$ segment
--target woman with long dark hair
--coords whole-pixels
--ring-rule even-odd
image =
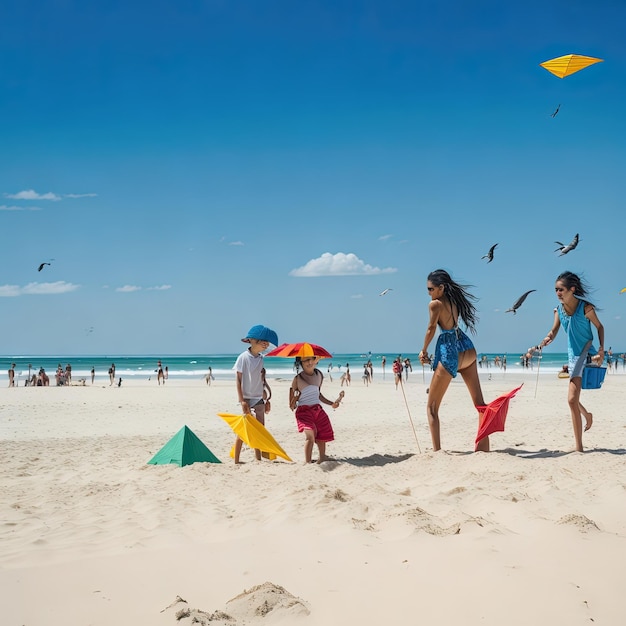
[[[469,285],[460,284],[453,280],[448,272],[439,268],[427,276],[427,287],[431,300],[429,304],[429,320],[422,349],[419,355],[421,364],[429,363],[428,348],[438,328],[440,332],[437,342],[432,366],[434,371],[428,394],[427,413],[434,451],[441,449],[439,411],[440,405],[452,378],[460,373],[467,387],[475,407],[480,407],[479,418],[485,404],[479,379],[477,365],[477,353],[471,340],[459,327],[459,318],[471,333],[476,333],[475,327],[478,320],[474,303],[477,299],[468,291]],[[489,438],[485,437],[477,443],[476,451],[489,451]]]
[[[586,419],[585,432],[592,426],[593,416],[580,402],[580,395],[582,384],[582,371],[588,357],[599,365],[604,361],[604,327],[597,317],[596,308],[589,300],[589,286],[576,274],[566,271],[558,276],[555,283],[555,291],[560,304],[554,311],[554,321],[551,329],[539,345],[541,348],[553,342],[561,325],[568,337],[568,356],[570,379],[568,394],[568,402],[571,414],[577,452],[583,451],[582,438],[583,433],[582,416]],[[592,324],[596,327],[599,344],[597,351],[593,345]]]

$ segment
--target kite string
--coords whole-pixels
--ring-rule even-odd
[[[537,368],[537,373],[535,389],[534,398],[536,398],[538,385],[539,377],[540,366],[542,357],[542,349],[543,348],[539,347],[539,352]]]
[[[402,391],[403,396],[409,419],[414,435],[418,449],[418,450],[421,455],[421,450],[413,421],[411,415],[402,380],[400,377],[400,384]]]

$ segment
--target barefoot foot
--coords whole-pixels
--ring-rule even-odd
[[[589,415],[585,416],[586,424],[584,430],[584,431],[588,431],[591,427],[593,422],[593,417],[592,413],[588,413],[588,414]]]

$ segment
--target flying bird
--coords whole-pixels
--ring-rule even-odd
[[[52,264],[48,262],[44,262],[40,264],[38,268],[38,272],[41,272],[45,265],[51,266],[50,265]]]
[[[497,243],[492,246],[491,247],[486,255],[485,255],[480,258],[483,259],[487,258],[489,260],[486,262],[490,263],[493,260],[494,256],[494,252],[495,248],[499,245]]]
[[[513,305],[510,309],[506,310],[506,312],[512,312],[516,315],[516,310],[521,307],[528,295],[532,292],[537,291],[533,289],[526,292],[520,297],[518,299]]]
[[[560,256],[564,255],[576,248],[579,242],[579,234],[577,233],[572,241],[568,245],[564,245],[563,242],[555,241],[560,247],[553,251],[560,251]]]
[[[388,288],[384,290],[379,294],[379,296],[383,296],[387,294],[388,292],[392,290],[392,288]]]
[[[551,115],[552,119],[553,117],[554,119],[559,112],[561,104],[559,104],[556,109]]]

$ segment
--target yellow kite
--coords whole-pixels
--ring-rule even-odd
[[[626,288],[622,288],[624,289],[621,289],[620,294],[623,293],[625,293],[626,292]]]
[[[227,422],[236,435],[247,445],[251,448],[260,450],[268,455],[270,459],[279,456],[288,461],[293,461],[286,453],[269,432],[256,418],[251,415],[239,415],[224,413],[218,413],[218,416]]]
[[[571,54],[552,59],[542,63],[540,65],[559,78],[563,78],[579,71],[591,65],[599,62],[603,62],[603,59],[596,58],[582,55]]]

